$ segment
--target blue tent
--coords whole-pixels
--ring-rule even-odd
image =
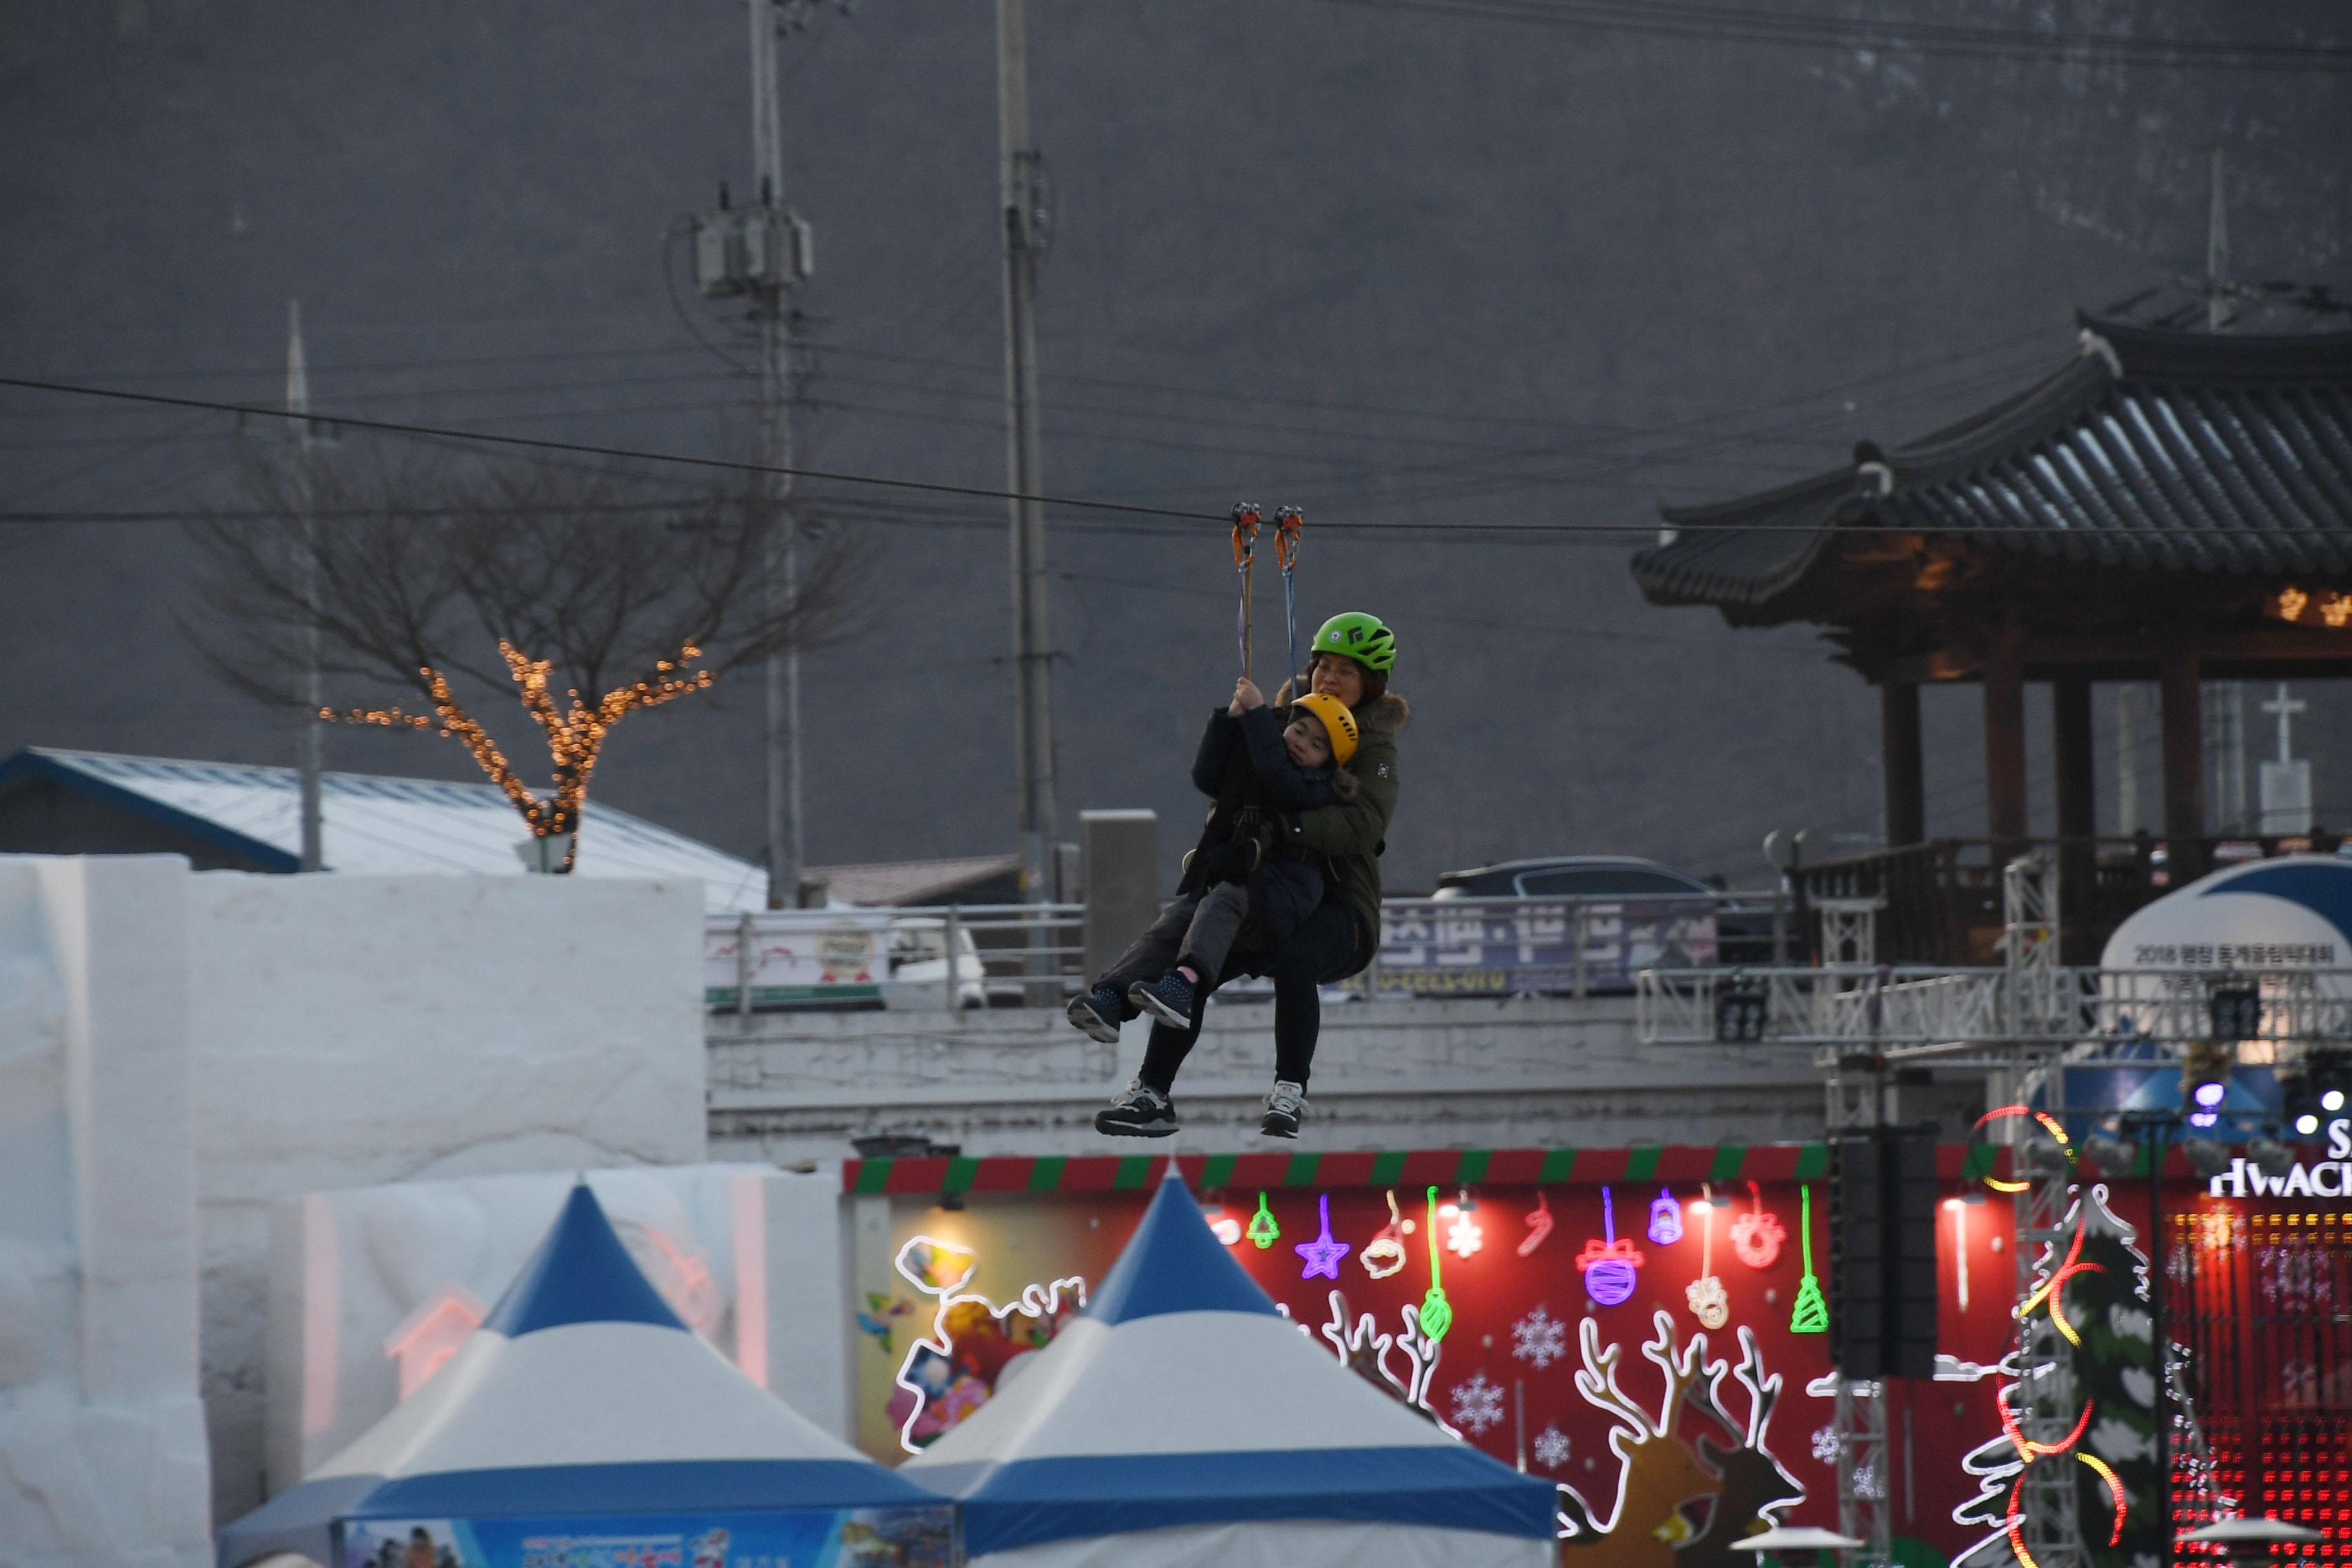
[[[1537,1568],[1556,1559],[1556,1491],[1551,1483],[1521,1475],[1454,1437],[1346,1368],[1282,1314],[1211,1234],[1194,1202],[1172,1172],[1089,1306],[993,1398],[908,1464],[902,1471],[960,1499],[964,1543],[973,1568],[1072,1568],[1110,1563],[1151,1568],[1214,1563],[1225,1568],[1355,1568],[1444,1563],[1450,1568]]]
[[[842,1444],[751,1383],[678,1320],[629,1257],[588,1187],[582,1184],[485,1323],[423,1388],[300,1482],[219,1532],[217,1568],[237,1568],[283,1552],[333,1564],[335,1530],[343,1529],[346,1560],[361,1556],[360,1544],[422,1528],[434,1542],[456,1538],[465,1568],[519,1562],[523,1536],[569,1524],[713,1539],[787,1541],[793,1562],[821,1567],[848,1525],[909,1542],[911,1562],[945,1563],[952,1537],[946,1501]]]

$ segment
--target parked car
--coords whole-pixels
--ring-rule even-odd
[[[1650,859],[1634,857],[1586,855],[1519,859],[1441,874],[1432,896],[1435,900],[1507,898],[1638,899],[1703,898],[1719,906],[1727,894],[1720,887]],[[1717,909],[1716,930],[1717,963],[1752,967],[1774,963],[1774,936],[1770,893],[1754,895],[1754,908],[1734,903]]]

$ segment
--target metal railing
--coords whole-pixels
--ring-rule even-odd
[[[791,910],[712,918],[706,929],[704,994],[708,1010],[742,1015],[774,1010],[1059,1005],[1084,987],[1083,905],[1066,903]],[[1367,997],[1628,994],[1643,968],[1786,963],[1804,951],[1791,899],[1770,891],[1638,897],[1453,899],[1399,898],[1384,901],[1382,942],[1373,964],[1343,986]],[[1243,982],[1219,994],[1240,1001],[1271,988]]]
[[[945,1011],[1006,1005],[1058,1006],[1083,985],[1083,904],[1055,903],[844,908],[758,911],[712,919],[706,927],[704,995],[708,1010],[748,1015],[758,1011],[927,1007]]]
[[[1874,968],[1649,969],[1636,976],[1636,1038],[1652,1045],[1745,1043],[1873,1048],[1893,1056],[1967,1045],[2040,1045],[2056,1047],[2085,1042],[2178,1044],[2216,1040],[2297,1042],[2352,1040],[2352,970],[2336,968],[2149,970],[1972,968],[1953,970],[1886,964]]]

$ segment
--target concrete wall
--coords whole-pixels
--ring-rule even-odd
[[[0,1561],[15,1568],[193,1568],[210,1561],[203,1414],[198,1402],[196,1220],[189,1125],[190,1068],[184,1042],[189,988],[185,863],[173,857],[81,860],[0,857]]]
[[[195,1066],[195,1155],[201,1200],[204,1395],[212,1447],[215,1513],[226,1521],[262,1500],[265,1465],[264,1371],[271,1204],[319,1190],[416,1179],[699,1161],[703,1156],[703,1070],[697,993],[704,908],[700,884],[530,878],[268,876],[222,872],[188,878],[189,1038]]]
[[[1804,1052],[1714,1047],[1640,1047],[1634,1038],[1632,998],[1382,1001],[1327,1005],[1311,1087],[1307,1147],[1339,1150],[1770,1142],[1819,1136],[1823,1127],[1823,1090]],[[842,1155],[862,1132],[922,1133],[972,1155],[1135,1152],[1150,1146],[1099,1137],[1090,1118],[1139,1065],[1145,1030],[1139,1020],[1117,1048],[1087,1040],[1051,1009],[1009,1009],[958,1015],[916,1013],[721,1015],[709,1018],[711,1151],[720,1158],[783,1160]],[[1271,1005],[1216,1005],[1175,1089],[1185,1129],[1173,1142],[1183,1152],[1241,1152],[1275,1146],[1256,1134],[1260,1100],[1272,1081]]]

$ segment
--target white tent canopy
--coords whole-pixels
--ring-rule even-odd
[[[587,1185],[582,1184],[493,1313],[427,1384],[297,1485],[220,1531],[217,1568],[243,1568],[288,1552],[329,1563],[335,1521],[375,1519],[590,1516],[939,1507],[945,1501],[838,1441],[757,1386],[684,1326],[629,1258]]]
[[[1171,1568],[1213,1563],[1223,1568],[1538,1568],[1556,1556],[1555,1490],[1550,1483],[1519,1475],[1409,1411],[1310,1342],[1226,1253],[1172,1171],[1084,1315],[1032,1360],[1020,1377],[905,1467],[903,1472],[960,1499],[966,1551],[972,1568]]]

